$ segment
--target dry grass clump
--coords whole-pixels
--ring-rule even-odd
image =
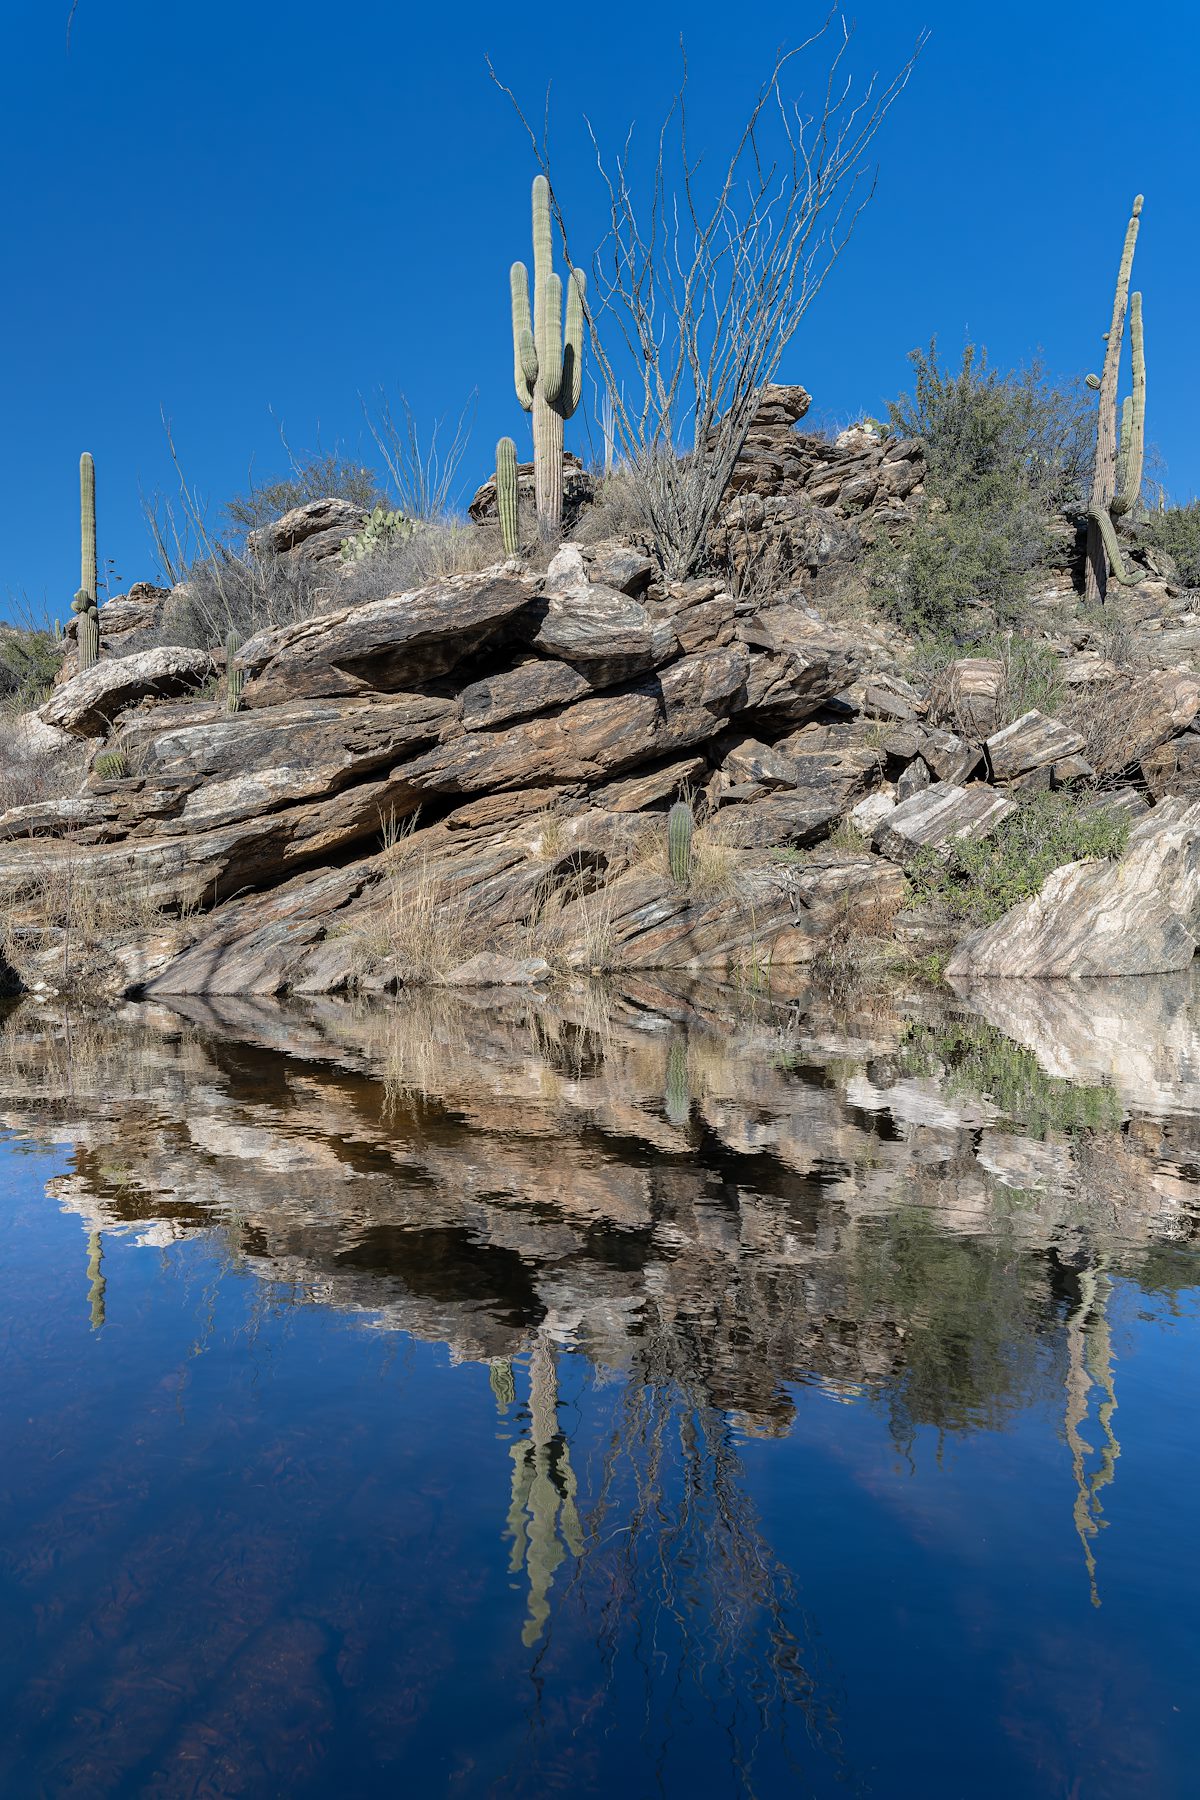
[[[649,524],[640,496],[638,483],[628,469],[616,468],[598,483],[593,504],[584,508],[572,534],[577,541],[587,544],[614,539],[641,539],[649,537]]]
[[[97,860],[93,853],[81,852],[69,838],[44,841],[39,855],[32,839],[25,874],[0,889],[0,942],[6,962],[23,987],[94,996],[112,979],[114,944],[160,929],[169,914],[146,872],[130,862]]]
[[[1145,718],[1148,703],[1156,695],[1152,677],[1124,674],[1110,680],[1090,682],[1070,690],[1059,709],[1059,717],[1084,738],[1083,755],[1101,777],[1120,774],[1130,761],[1130,746],[1140,734],[1134,728]]]
[[[387,820],[384,830],[385,875],[380,901],[366,921],[354,927],[360,980],[388,965],[406,987],[433,984],[485,946],[480,929],[472,919],[467,899],[416,833],[419,814],[402,821]]]
[[[31,739],[28,717],[0,717],[0,814],[19,807],[41,804],[66,797],[77,791],[83,778],[86,758],[83,748],[73,743],[61,748],[43,748]]]

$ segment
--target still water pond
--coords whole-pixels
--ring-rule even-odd
[[[808,1796],[1166,1800],[1197,1793],[1200,1581],[1200,990],[1177,977],[1003,996],[748,996],[656,986],[482,1004],[459,998],[373,1009],[238,1003],[128,1010],[103,1025],[19,1010],[0,1023],[0,1793],[24,1796]]]

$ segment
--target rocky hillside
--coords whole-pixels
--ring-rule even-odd
[[[893,628],[825,616],[819,572],[884,534],[902,533],[923,488],[923,446],[855,431],[831,444],[796,431],[808,396],[786,388],[770,394],[738,467],[714,551],[727,575],[665,585],[638,543],[566,541],[543,573],[516,560],[308,618],[249,637],[234,659],[163,641],[168,595],[145,585],[104,607],[100,663],[78,674],[69,637],[57,687],[14,734],[14,758],[80,770],[69,790],[10,807],[0,818],[9,963],[24,986],[171,995],[378,990],[414,981],[541,982],[560,969],[713,969],[757,981],[774,967],[836,957],[853,964],[869,945],[957,943],[950,966],[956,974],[1123,974],[1183,967],[1200,938],[1200,684],[1190,666],[1200,631],[1188,594],[1150,567],[1129,601],[1138,636],[1118,661],[1095,626],[1064,609],[1075,533],[1064,521],[1064,572],[1032,601],[1045,612],[1036,646],[1054,667],[1040,705],[1022,705],[1012,657],[963,657],[923,674]],[[1121,819],[1129,841],[1121,856],[1070,862],[1001,917],[969,932],[938,904],[936,871],[974,843],[999,841],[1023,807],[1057,793],[1077,818]],[[273,554],[328,558],[366,519],[342,502],[319,502],[271,527]],[[683,796],[691,808],[685,870],[668,867],[665,813]],[[574,489],[581,517],[591,498],[581,471]]]

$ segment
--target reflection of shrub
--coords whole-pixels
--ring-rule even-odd
[[[932,850],[922,851],[908,866],[913,904],[937,903],[953,918],[976,927],[998,919],[1013,906],[1037,893],[1048,874],[1065,863],[1120,856],[1128,842],[1129,820],[1105,811],[1089,810],[1070,794],[1050,793],[1026,800],[982,842],[956,841],[945,859]]]
[[[1200,500],[1194,500],[1185,506],[1173,507],[1151,513],[1141,526],[1138,535],[1142,540],[1166,552],[1174,559],[1181,579],[1188,587],[1200,587]]]
[[[1048,1075],[1029,1051],[980,1018],[971,1017],[933,1026],[918,1021],[910,1024],[900,1053],[901,1067],[909,1074],[944,1074],[948,1092],[986,1098],[1012,1124],[1039,1140],[1052,1131],[1071,1132],[1118,1129],[1122,1120],[1122,1106],[1115,1090],[1104,1086],[1075,1084]]]

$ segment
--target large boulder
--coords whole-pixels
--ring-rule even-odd
[[[878,822],[871,838],[875,848],[883,855],[903,865],[925,849],[948,855],[954,841],[982,839],[1013,810],[1013,803],[982,782],[962,786],[949,782],[937,782],[905,799]]]
[[[337,554],[345,542],[359,533],[367,521],[368,514],[362,506],[341,498],[325,497],[295,507],[255,534],[255,542],[260,551],[276,555],[298,553],[307,560],[320,560]]]
[[[512,575],[488,573],[437,582],[424,588],[259,633],[242,646],[237,661],[247,676],[242,703],[251,709],[305,696],[330,697],[407,689],[451,670],[530,604],[537,590],[534,581]]]
[[[1200,925],[1200,803],[1173,801],[1154,809],[1132,832],[1128,848],[1120,860],[1074,862],[1051,872],[1037,895],[1010,909],[1000,920],[969,935],[952,956],[946,972],[954,978],[1011,977],[1080,978],[1152,974],[1185,968],[1194,957]]]
[[[118,715],[147,698],[169,698],[198,688],[214,674],[214,664],[207,652],[169,645],[113,660],[102,660],[62,685],[39,710],[39,718],[46,724],[85,738],[101,735]]]

